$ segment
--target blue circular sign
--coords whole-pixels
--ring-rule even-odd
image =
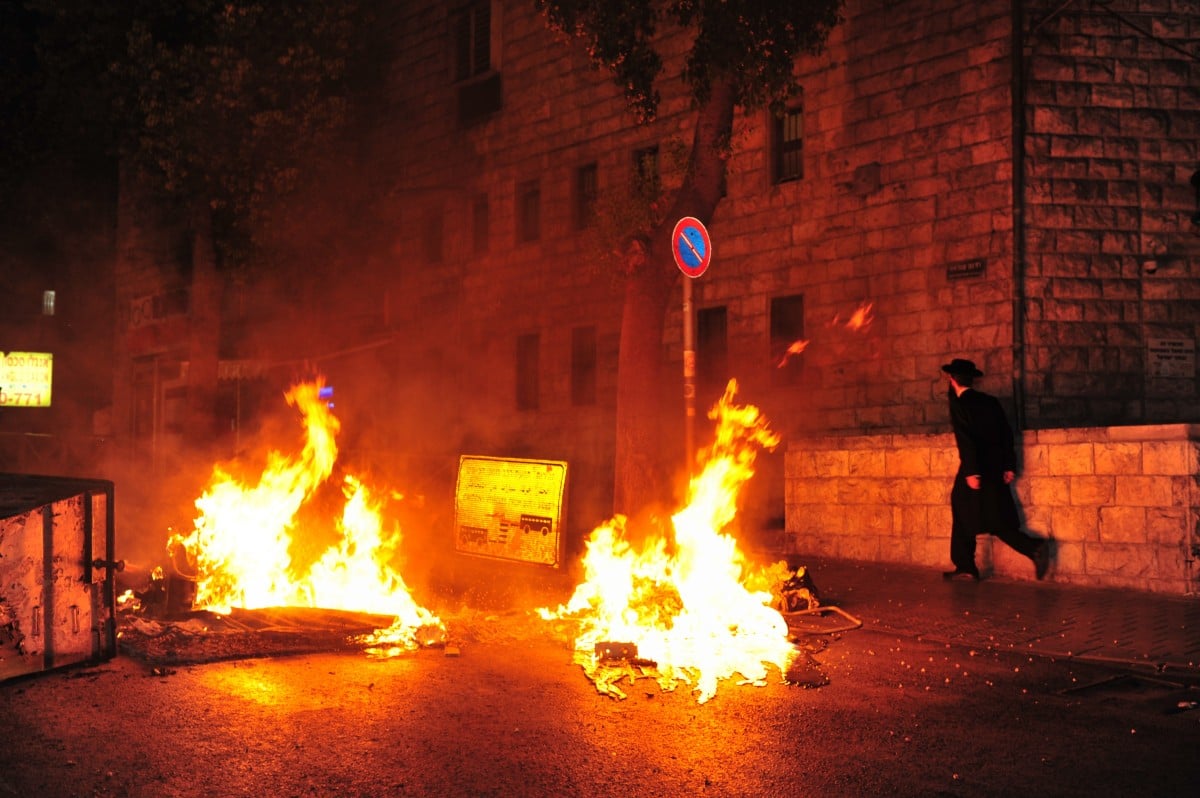
[[[676,223],[672,235],[672,252],[677,265],[686,276],[694,278],[701,276],[710,265],[712,252],[711,239],[703,223],[693,217],[683,217]]]

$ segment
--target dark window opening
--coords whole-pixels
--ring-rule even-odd
[[[519,185],[517,193],[517,238],[519,243],[526,243],[540,240],[540,188],[537,181],[529,181]]]
[[[496,71],[492,49],[492,12],[490,0],[470,4],[451,15],[451,32],[454,82],[459,84],[457,92],[458,118],[460,125],[466,126],[484,120],[502,107],[502,85],[500,73]]]
[[[597,164],[593,162],[579,167],[576,173],[575,198],[575,225],[577,230],[582,230],[592,225],[595,221],[598,192],[598,169]]]
[[[633,162],[634,176],[634,188],[637,193],[645,197],[655,197],[659,193],[660,183],[659,160],[659,148],[654,146],[634,150]]]
[[[770,306],[770,331],[769,356],[776,384],[792,384],[799,381],[804,360],[804,349],[807,345],[804,330],[804,303],[802,295],[791,295],[771,298]]]
[[[723,306],[698,309],[696,317],[696,381],[697,397],[702,408],[706,408],[722,395],[729,377],[728,356],[727,309]]]
[[[488,195],[480,194],[475,197],[472,210],[472,249],[475,254],[482,254],[487,252],[489,248],[490,226]]]
[[[462,81],[479,75],[491,69],[491,7],[489,1],[470,4],[453,15],[451,24],[454,49],[454,81]]]
[[[787,109],[781,116],[773,116],[774,172],[774,181],[778,183],[801,179],[804,175],[803,164],[803,139],[804,131],[802,106],[798,105]]]
[[[519,336],[517,340],[516,359],[516,401],[518,410],[536,410],[539,406],[539,359],[540,337],[536,332]]]
[[[443,217],[440,208],[433,208],[425,216],[423,228],[421,232],[421,247],[425,262],[432,264],[442,263],[443,257]]]
[[[597,353],[596,330],[594,326],[574,328],[572,332],[571,371],[571,390],[572,404],[576,406],[588,406],[596,404]]]

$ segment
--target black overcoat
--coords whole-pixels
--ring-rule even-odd
[[[960,462],[951,495],[951,504],[954,527],[962,533],[978,535],[1019,529],[1020,522],[1011,486],[1003,481],[1004,472],[1017,470],[1013,434],[1002,406],[994,396],[969,388],[957,397],[951,388],[949,399],[951,420]],[[982,483],[979,490],[972,489],[966,482],[966,476],[979,475]]]

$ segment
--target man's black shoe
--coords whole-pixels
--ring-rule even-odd
[[[947,581],[964,580],[979,581],[980,576],[978,571],[958,570],[943,572],[943,579]]]
[[[1035,575],[1037,580],[1043,580],[1047,573],[1050,563],[1050,546],[1048,540],[1043,540],[1033,552],[1032,557],[1035,567]]]

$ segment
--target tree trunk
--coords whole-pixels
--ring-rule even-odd
[[[212,213],[207,201],[195,201],[191,211],[192,234],[192,282],[190,294],[189,345],[187,383],[187,415],[184,435],[189,444],[202,449],[211,445],[218,431],[216,421],[216,400],[218,377],[221,292],[221,282],[217,271],[212,229]]]
[[[665,450],[662,433],[665,424],[685,424],[681,372],[679,376],[677,413],[661,405],[667,383],[663,382],[662,345],[665,316],[673,290],[684,278],[674,262],[670,237],[677,219],[690,215],[708,225],[721,197],[734,108],[734,93],[730,82],[716,83],[708,100],[699,108],[687,174],[663,222],[652,231],[644,261],[626,283],[618,361],[614,491],[614,512],[632,516],[679,497],[669,495],[672,475],[686,473],[683,448]]]

